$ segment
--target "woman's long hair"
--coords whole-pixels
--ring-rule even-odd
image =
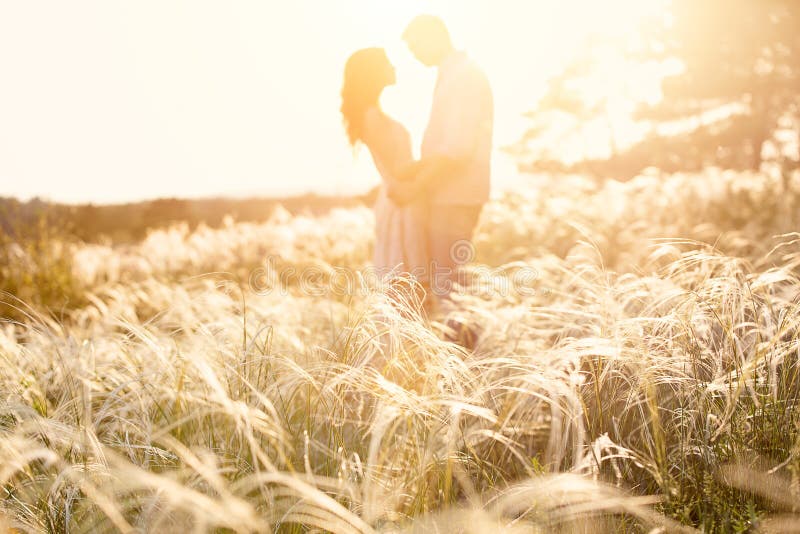
[[[385,86],[390,83],[389,76],[391,65],[384,50],[380,48],[366,48],[353,53],[348,60],[345,67],[343,87],[341,93],[342,98],[341,111],[349,141],[354,146],[363,139],[363,122],[366,111],[371,107],[377,105],[381,93]]]

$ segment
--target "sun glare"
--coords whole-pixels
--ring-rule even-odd
[[[548,81],[583,50],[590,35],[627,36],[635,23],[664,9],[667,0],[508,0],[492,3],[481,0],[344,0],[340,3],[289,4],[278,10],[264,3],[225,8],[212,3],[176,3],[167,10],[153,0],[135,4],[109,4],[104,11],[62,9],[63,23],[54,16],[44,19],[26,4],[15,4],[12,19],[28,21],[25,31],[8,23],[1,34],[6,43],[30,48],[27,61],[10,55],[3,67],[9,78],[24,82],[5,86],[4,126],[15,133],[2,141],[12,157],[5,160],[7,172],[19,179],[10,180],[11,195],[44,195],[59,199],[116,201],[157,196],[229,194],[235,191],[289,192],[283,185],[264,182],[263,176],[291,175],[299,178],[292,191],[357,191],[378,180],[372,169],[354,170],[337,111],[342,68],[348,55],[362,46],[384,46],[397,69],[397,85],[386,92],[386,109],[410,128],[417,147],[428,117],[435,72],[416,63],[400,37],[405,25],[417,14],[429,12],[444,18],[457,44],[477,60],[491,80],[496,102],[495,138],[498,148],[517,141],[528,125],[522,114],[534,108]],[[102,186],[109,175],[124,177],[113,192]],[[304,158],[308,146],[318,147],[319,158]],[[624,66],[614,67],[613,78],[626,74]],[[222,183],[220,176],[236,177],[234,184]],[[109,65],[107,76],[97,65]],[[42,66],[30,72],[30,63]],[[45,149],[50,157],[37,157]],[[140,156],[130,159],[129,149]]]
[[[486,71],[492,83],[495,96],[495,145],[500,148],[515,143],[531,124],[522,114],[535,108],[551,77],[555,76],[575,58],[586,54],[603,56],[598,75],[586,81],[585,97],[591,100],[606,99],[607,113],[613,128],[605,123],[591,126],[595,134],[589,143],[591,153],[604,153],[610,145],[608,130],[613,129],[616,140],[621,143],[631,142],[641,135],[641,128],[632,121],[631,114],[637,102],[657,100],[660,96],[659,72],[651,66],[633,66],[615,56],[614,49],[625,47],[635,38],[643,23],[666,12],[667,0],[564,0],[559,2],[536,0],[510,0],[500,3],[488,3],[482,0],[447,1],[425,0],[409,0],[405,2],[352,0],[348,5],[357,16],[352,24],[368,36],[364,44],[384,46],[397,69],[397,85],[386,91],[383,102],[388,112],[408,127],[418,148],[428,118],[430,97],[435,79],[435,72],[420,65],[412,58],[400,37],[405,26],[414,16],[423,13],[439,14],[446,22],[457,46],[466,50]],[[513,161],[498,153],[495,158],[496,176],[515,174]],[[367,157],[357,163],[357,173],[367,181],[375,179]]]
[[[610,0],[603,2],[588,0],[567,0],[560,2],[519,0],[493,4],[468,0],[464,2],[435,2],[415,1],[399,4],[387,1],[373,3],[371,9],[381,14],[376,17],[376,34],[381,34],[389,44],[390,55],[399,65],[398,87],[388,93],[387,105],[415,129],[418,137],[425,123],[427,107],[418,105],[430,89],[432,75],[425,76],[396,39],[386,39],[386,35],[397,36],[409,19],[418,13],[433,12],[446,20],[458,45],[466,49],[487,71],[493,84],[498,109],[495,127],[496,144],[500,147],[514,142],[529,124],[520,114],[534,107],[549,78],[557,74],[577,55],[603,56],[597,79],[587,79],[585,97],[594,100],[608,98],[609,115],[621,140],[629,140],[639,135],[639,129],[631,123],[630,114],[637,101],[655,101],[660,97],[659,72],[651,67],[630,64],[615,55],[615,49],[627,46],[644,30],[643,23],[666,12],[667,0]],[[601,152],[607,148],[608,140],[593,140],[593,150]]]

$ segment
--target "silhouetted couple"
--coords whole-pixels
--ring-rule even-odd
[[[409,24],[402,37],[412,53],[424,65],[439,69],[429,122],[425,132],[419,162],[413,159],[410,135],[404,126],[384,113],[379,102],[384,88],[395,83],[395,70],[382,48],[365,48],[354,53],[346,64],[341,107],[350,141],[353,145],[363,143],[369,150],[383,181],[375,207],[376,221],[375,267],[382,273],[392,272],[411,276],[436,296],[447,301],[461,265],[472,258],[471,240],[483,205],[489,198],[493,118],[493,96],[486,76],[466,54],[455,49],[443,20],[430,15],[420,15]]]

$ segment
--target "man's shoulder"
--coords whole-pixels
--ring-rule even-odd
[[[467,79],[475,83],[484,84],[489,87],[489,79],[485,71],[477,61],[470,56],[465,54],[463,60],[460,64],[459,75],[462,79]]]

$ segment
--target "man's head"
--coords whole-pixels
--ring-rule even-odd
[[[418,16],[411,21],[403,33],[403,39],[408,45],[410,50],[415,57],[426,66],[439,66],[445,58],[452,53],[454,49],[449,32],[445,24],[439,17],[425,14]]]

